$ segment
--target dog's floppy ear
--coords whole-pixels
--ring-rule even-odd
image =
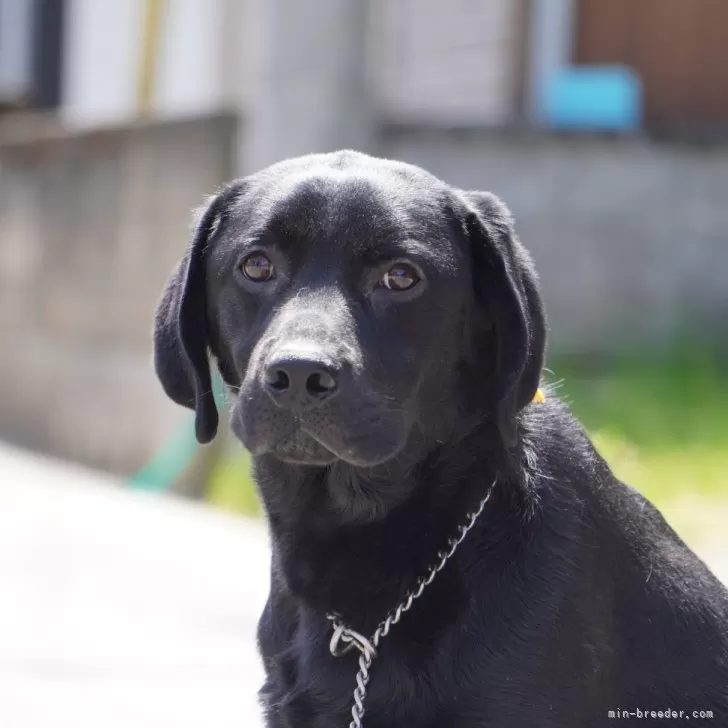
[[[515,235],[512,217],[504,203],[493,194],[485,192],[465,192],[464,196],[468,205],[465,226],[471,242],[476,298],[484,307],[495,328],[497,355],[494,383],[495,404],[499,429],[506,443],[511,446],[517,441],[516,413],[532,401],[538,389],[545,354],[546,336],[545,314],[534,267],[529,255]]]
[[[206,299],[205,252],[211,236],[216,228],[230,192],[228,187],[211,200],[194,226],[186,252],[168,280],[156,312],[154,323],[154,364],[157,375],[167,395],[177,403],[195,410],[195,427],[197,440],[201,443],[210,442],[216,434],[218,423],[218,414],[213,396],[208,351],[209,340],[206,317]]]

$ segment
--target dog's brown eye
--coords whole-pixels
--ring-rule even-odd
[[[393,291],[404,291],[412,288],[419,282],[420,276],[414,267],[405,263],[397,263],[388,270],[383,277],[381,282],[384,287]]]
[[[241,266],[241,270],[248,279],[254,282],[266,282],[273,278],[274,272],[274,266],[267,256],[261,253],[251,253],[243,262]]]

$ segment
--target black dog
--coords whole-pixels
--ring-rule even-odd
[[[195,409],[198,440],[212,440],[219,419],[211,392],[208,349],[234,397],[232,428],[251,453],[272,536],[272,589],[258,631],[267,676],[262,698],[270,727],[342,728],[365,713],[365,728],[588,728],[617,725],[728,725],[728,593],[642,496],[615,479],[577,423],[553,396],[535,403],[544,356],[545,319],[534,270],[505,206],[492,194],[456,190],[416,167],[348,152],[285,161],[224,188],[208,205],[162,298],[155,324],[155,360],[158,376],[172,400]]]

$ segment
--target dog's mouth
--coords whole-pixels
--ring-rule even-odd
[[[381,464],[392,458],[400,451],[402,444],[399,437],[393,436],[387,437],[376,431],[346,436],[340,432],[330,439],[308,429],[304,424],[300,422],[293,433],[276,439],[271,448],[271,452],[285,462],[293,464],[327,466],[338,460],[357,467],[373,467]]]
[[[373,467],[383,463],[397,455],[406,443],[409,429],[401,414],[385,410],[379,411],[376,415],[371,411],[364,417],[361,410],[349,414],[318,411],[307,417],[299,417],[282,410],[268,407],[257,407],[250,401],[244,407],[240,401],[234,409],[231,424],[236,435],[253,455],[271,454],[289,464],[326,466],[340,460],[356,467]]]
[[[323,466],[327,466],[339,459],[337,455],[316,439],[299,427],[293,434],[285,436],[273,442],[270,450],[278,459],[291,464]]]

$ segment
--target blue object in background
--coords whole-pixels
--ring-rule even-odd
[[[642,115],[642,91],[640,79],[634,71],[625,66],[576,66],[562,69],[552,74],[546,79],[542,89],[543,114],[546,123],[553,127],[597,131],[634,131],[640,127]]]
[[[127,478],[127,483],[130,488],[145,491],[160,492],[170,490],[190,465],[199,446],[195,434],[195,418],[194,413],[188,413],[184,422],[153,455],[149,461],[135,473]],[[216,371],[212,377],[212,387],[218,409],[222,411],[226,407],[223,381]]]

